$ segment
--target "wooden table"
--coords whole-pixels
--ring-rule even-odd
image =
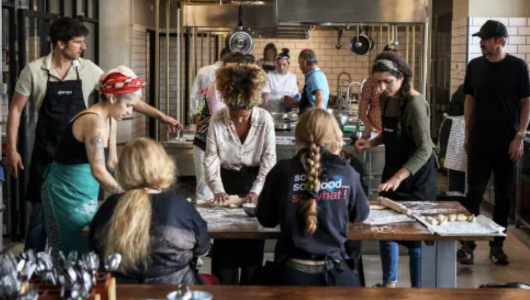
[[[458,241],[467,240],[490,240],[493,236],[441,236],[431,234],[426,227],[418,222],[405,222],[392,224],[373,226],[365,224],[351,224],[348,233],[348,238],[353,240],[370,241],[422,241],[422,287],[446,287],[451,288],[456,287],[456,273],[457,267],[456,254]],[[198,208],[201,215],[208,223],[208,231],[211,237],[215,239],[277,239],[279,235],[279,228],[270,229],[262,227],[255,218],[249,218],[241,209],[215,208]],[[455,201],[438,201],[434,202],[401,202],[406,206],[411,209],[413,213],[420,215],[457,214],[469,214],[461,204]]]
[[[525,300],[530,299],[530,291],[518,289],[395,289],[373,288],[348,288],[326,287],[262,287],[240,286],[198,286],[191,289],[205,291],[213,294],[213,300],[263,300],[267,299],[282,300],[294,300],[298,299],[315,300],[331,299],[336,300],[366,299],[417,300],[447,300],[451,299],[480,300],[488,299],[503,300]],[[172,286],[126,285],[117,285],[117,299],[122,300],[153,299],[166,299],[166,295],[176,288]]]

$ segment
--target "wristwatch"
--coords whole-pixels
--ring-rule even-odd
[[[525,132],[519,131],[516,133],[516,136],[520,137],[522,139],[526,138],[525,137]]]

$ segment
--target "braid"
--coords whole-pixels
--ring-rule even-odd
[[[310,150],[310,155],[307,159],[307,175],[306,173],[307,181],[307,189],[310,195],[319,192],[320,188],[320,175],[321,169],[320,156],[320,147],[318,147],[316,143],[312,142]],[[302,217],[304,221],[304,231],[306,235],[313,235],[317,228],[317,205],[315,197],[311,196],[308,200],[302,202],[301,211]]]

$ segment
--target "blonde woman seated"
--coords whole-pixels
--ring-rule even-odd
[[[147,138],[139,138],[126,145],[122,151],[116,171],[116,179],[126,192],[109,197],[99,209],[90,226],[90,242],[93,249],[103,258],[114,252],[122,254],[122,262],[117,274],[119,282],[147,284],[197,284],[202,282],[194,266],[197,257],[205,255],[209,251],[210,241],[206,224],[192,204],[188,203],[183,197],[165,192],[175,181],[175,165],[161,145]]]

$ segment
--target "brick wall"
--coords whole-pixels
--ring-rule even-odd
[[[390,41],[387,27],[376,27],[372,30],[369,30],[369,35],[375,43],[373,49],[366,55],[355,55],[350,52],[349,47],[349,43],[352,37],[356,35],[356,28],[354,27],[345,32],[341,42],[342,48],[336,49],[338,33],[336,30],[314,30],[310,31],[310,37],[306,40],[300,39],[296,40],[282,39],[256,39],[252,53],[258,59],[263,57],[263,50],[266,44],[270,43],[274,43],[279,51],[283,48],[289,48],[292,59],[289,71],[293,73],[297,76],[299,87],[303,89],[304,81],[304,77],[298,66],[297,58],[301,50],[308,48],[312,49],[316,52],[319,59],[319,66],[327,76],[331,91],[331,94],[336,95],[338,86],[338,75],[343,72],[348,72],[351,76],[352,80],[360,82],[369,77],[373,59]],[[408,40],[405,26],[400,26],[398,32],[398,39],[399,43],[397,49],[404,57],[405,55],[410,65],[414,67],[415,81],[414,86],[420,90],[421,80],[421,60],[423,48],[422,43],[423,38],[421,26],[409,27]],[[407,39],[409,42],[408,53],[407,50]],[[413,52],[414,47],[414,59],[412,58]],[[416,30],[413,35],[413,28]]]
[[[452,95],[464,81],[467,62],[468,33],[468,19],[466,18],[459,19],[453,20],[452,25],[452,35],[451,58],[451,74],[450,95]]]

